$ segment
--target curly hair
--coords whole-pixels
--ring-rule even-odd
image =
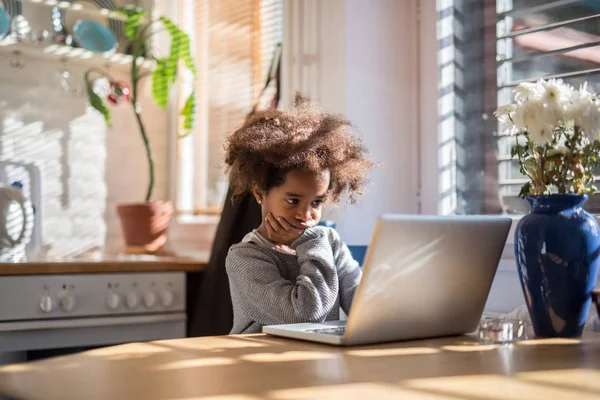
[[[339,202],[343,193],[347,192],[351,203],[355,202],[357,194],[362,194],[368,172],[375,164],[368,159],[370,154],[356,135],[352,126],[343,116],[324,112],[317,103],[300,94],[296,94],[295,105],[291,113],[273,109],[256,113],[246,120],[244,124],[227,138],[225,161],[229,174],[230,184],[234,198],[245,193],[251,192],[256,188],[266,191],[274,187],[282,185],[288,172],[295,169],[316,173],[326,170],[330,171],[330,182],[328,196],[334,203]]]

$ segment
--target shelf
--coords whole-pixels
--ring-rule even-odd
[[[7,38],[0,41],[0,54],[5,56],[35,59],[65,61],[72,63],[91,67],[93,66],[101,68],[107,67],[119,69],[125,69],[129,67],[134,57],[125,54],[112,52],[102,53],[95,53],[82,48],[77,48],[69,46],[53,44],[36,44],[24,42],[17,42],[12,38]],[[155,61],[139,58],[138,61],[142,70],[152,69],[155,65]]]
[[[0,55],[20,58],[23,63],[28,59],[66,61],[78,65],[91,67],[110,68],[115,67],[115,69],[124,71],[129,69],[133,59],[131,55],[119,53],[115,50],[105,53],[96,53],[82,48],[46,42],[42,43],[26,42],[17,42],[13,35],[0,40]],[[42,7],[54,7],[64,10],[75,10],[83,19],[87,16],[91,18],[98,17],[106,18],[122,22],[126,21],[127,17],[118,12],[103,8],[88,8],[79,3],[74,4],[70,1],[58,0],[19,0],[20,2]],[[156,62],[141,57],[138,61],[142,70],[148,70],[154,68]],[[127,39],[116,37],[119,42]],[[9,2],[9,12],[13,3]],[[145,17],[142,22],[148,22]],[[26,20],[27,14],[23,14]]]
[[[109,10],[103,8],[99,10],[93,9],[88,9],[84,8],[81,4],[73,4],[69,1],[47,0],[21,0],[19,1],[34,4],[42,6],[55,7],[66,10],[69,9],[76,10],[80,13],[89,15],[90,16],[102,16],[107,17],[111,19],[123,21],[127,20],[126,16],[125,16],[118,12]]]

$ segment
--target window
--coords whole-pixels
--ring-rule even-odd
[[[553,77],[561,78],[576,87],[586,80],[594,90],[600,90],[600,0],[438,0],[438,30],[440,77],[440,155],[442,166],[441,184],[443,189],[442,211],[469,214],[492,213],[523,213],[529,208],[517,195],[525,179],[520,173],[517,162],[510,158],[510,151],[515,139],[496,135],[498,125],[493,113],[497,106],[511,101],[513,88],[520,82]]]
[[[190,77],[182,83],[184,88],[194,84],[197,95],[197,123],[193,133],[178,142],[178,165],[177,204],[180,213],[193,214],[220,212],[229,185],[223,170],[224,145],[226,137],[242,123],[256,102],[269,71],[270,64],[276,47],[282,40],[283,0],[181,0],[180,12],[185,25],[192,34],[197,66],[196,82],[191,82]],[[181,102],[186,98],[185,93],[181,93]]]

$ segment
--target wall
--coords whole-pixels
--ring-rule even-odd
[[[367,2],[360,0],[339,0],[324,2],[312,0],[290,0],[286,5],[285,47],[293,51],[283,52],[286,69],[283,85],[284,104],[290,105],[294,90],[300,90],[320,100],[326,109],[343,113],[354,123],[374,158],[385,166],[373,171],[365,194],[356,205],[342,204],[328,212],[327,217],[336,221],[341,237],[349,244],[365,244],[369,242],[376,218],[381,213],[417,213],[418,170],[417,143],[418,119],[418,90],[417,13],[416,0],[375,0]]]
[[[118,251],[122,245],[122,240],[119,222],[116,212],[117,203],[140,202],[144,200],[148,184],[148,166],[143,143],[131,104],[127,103],[114,110],[113,121],[113,126],[107,129],[107,139],[106,180],[108,189],[106,219],[107,226],[106,247],[108,252]],[[153,200],[165,200],[169,198],[169,182],[168,177],[169,157],[169,136],[171,132],[168,122],[168,113],[158,108],[150,99],[150,80],[146,80],[143,84],[142,119],[147,129],[148,136],[154,152],[155,170],[155,185]]]
[[[86,109],[85,102],[81,94],[75,94],[73,90],[83,90],[74,80],[82,75],[82,70],[67,64],[66,68],[74,76],[71,80],[71,92],[64,91],[60,84],[60,77],[65,67],[58,62],[49,63],[23,58],[21,68],[10,67],[10,62],[16,60],[15,56],[5,53],[1,56],[0,81],[0,158],[4,160],[35,162],[41,171],[44,222],[41,227],[45,245],[51,246],[56,254],[64,254],[96,246],[102,246],[106,230],[104,222],[105,199],[107,191],[105,181],[106,133],[100,116]]]
[[[113,127],[107,129],[101,116],[88,107],[83,85],[83,75],[86,67],[74,61],[65,63],[23,57],[23,68],[10,68],[9,63],[15,57],[4,53],[0,58],[2,65],[0,76],[0,159],[35,162],[41,170],[43,202],[42,207],[43,216],[42,233],[44,244],[51,247],[51,254],[58,256],[72,255],[95,247],[103,247],[106,242],[107,251],[117,251],[122,244],[115,208],[117,203],[143,200],[147,181],[147,166],[141,140],[129,104],[113,108]],[[145,122],[151,127],[149,135],[156,150],[157,173],[156,198],[167,198],[167,159],[168,139],[165,113],[156,111],[154,104],[144,101]],[[61,86],[60,75],[65,67],[70,74],[70,91],[65,91]],[[112,67],[109,71],[121,79],[126,79],[126,70]]]
[[[364,196],[356,206],[348,207],[337,220],[342,235],[349,244],[368,244],[377,217],[383,213],[416,213],[418,209],[417,201],[418,183],[417,179],[418,151],[417,143],[419,106],[418,101],[418,33],[416,0],[379,0],[367,2],[359,0],[347,0],[346,8],[346,114],[364,136],[365,144],[373,154],[373,158],[384,165],[373,172],[372,181]]]
[[[53,256],[75,255],[89,249],[105,247],[107,253],[117,253],[122,247],[122,238],[116,208],[118,202],[143,202],[148,182],[148,167],[142,142],[131,105],[127,104],[112,108],[113,126],[106,128],[102,117],[88,106],[83,84],[83,74],[90,66],[71,60],[64,64],[57,60],[23,57],[23,68],[11,68],[10,63],[16,59],[10,52],[3,50],[0,54],[0,159],[5,160],[36,162],[42,172],[43,213],[42,234],[44,244]],[[158,108],[149,98],[149,80],[142,85],[142,99],[143,117],[154,152],[156,167],[156,181],[153,199],[168,199],[171,191],[169,173],[171,153],[174,145],[169,113]],[[209,248],[215,226],[178,225],[175,220],[170,231],[171,247],[183,251]],[[125,66],[112,66],[94,65],[103,68],[118,79],[128,81],[129,69]],[[172,4],[144,0],[144,6],[148,9],[155,5],[156,12],[165,13]],[[66,68],[70,74],[70,89],[66,92],[61,86],[60,76]]]
[[[284,108],[289,108],[293,103],[293,96],[296,91],[300,91],[316,99],[329,111],[342,113],[346,113],[346,37],[345,33],[346,19],[346,0],[332,0],[328,1],[314,0],[289,0],[284,3],[284,36],[282,64],[282,103]]]
[[[378,0],[366,2],[359,0],[335,0],[324,2],[312,0],[291,0],[286,3],[285,39],[283,89],[284,105],[289,106],[295,90],[301,90],[320,100],[324,107],[332,111],[345,113],[358,128],[376,160],[383,162],[383,167],[373,172],[371,186],[356,206],[342,205],[328,212],[327,217],[336,221],[343,239],[350,244],[368,244],[376,217],[382,212],[438,214],[442,209],[441,194],[444,189],[440,177],[448,161],[440,144],[444,132],[438,131],[439,64],[436,2],[427,0]],[[489,311],[507,312],[524,303],[516,269],[508,248],[507,259],[502,259],[485,308]]]

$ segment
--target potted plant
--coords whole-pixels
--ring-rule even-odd
[[[536,335],[544,337],[576,337],[581,335],[590,305],[591,293],[597,280],[600,249],[600,232],[597,221],[582,208],[589,194],[595,192],[593,169],[599,164],[600,141],[600,103],[598,97],[583,85],[577,90],[559,80],[541,80],[535,83],[522,83],[516,88],[513,103],[502,106],[496,112],[502,133],[513,136],[515,140],[511,155],[518,160],[521,171],[529,180],[521,189],[520,196],[527,199],[531,212],[519,221],[515,234],[515,256],[522,288]]]
[[[139,95],[139,83],[148,76],[152,79],[152,98],[157,105],[164,109],[169,101],[169,91],[177,79],[180,61],[195,76],[195,67],[190,48],[190,37],[165,16],[151,21],[145,22],[146,13],[139,8],[127,7],[119,10],[126,18],[124,29],[126,37],[131,41],[132,59],[130,70],[131,86],[115,79],[107,72],[98,68],[92,68],[86,71],[85,78],[87,93],[90,104],[104,116],[107,125],[111,126],[111,113],[107,102],[116,104],[129,101],[132,106],[145,150],[149,169],[149,181],[144,202],[132,204],[118,204],[117,209],[128,252],[141,253],[160,253],[166,241],[166,233],[173,211],[173,205],[168,201],[152,201],[155,179],[155,167],[152,149],[142,117],[142,112]],[[155,58],[155,67],[149,71],[141,68],[142,57],[147,50],[149,38],[157,32],[150,30],[156,25],[162,25],[171,38],[170,54],[162,58]],[[195,112],[195,93],[191,92],[180,112],[183,122],[183,136],[187,135],[193,127]],[[109,87],[102,93],[94,76],[99,77],[100,81],[109,82]]]

